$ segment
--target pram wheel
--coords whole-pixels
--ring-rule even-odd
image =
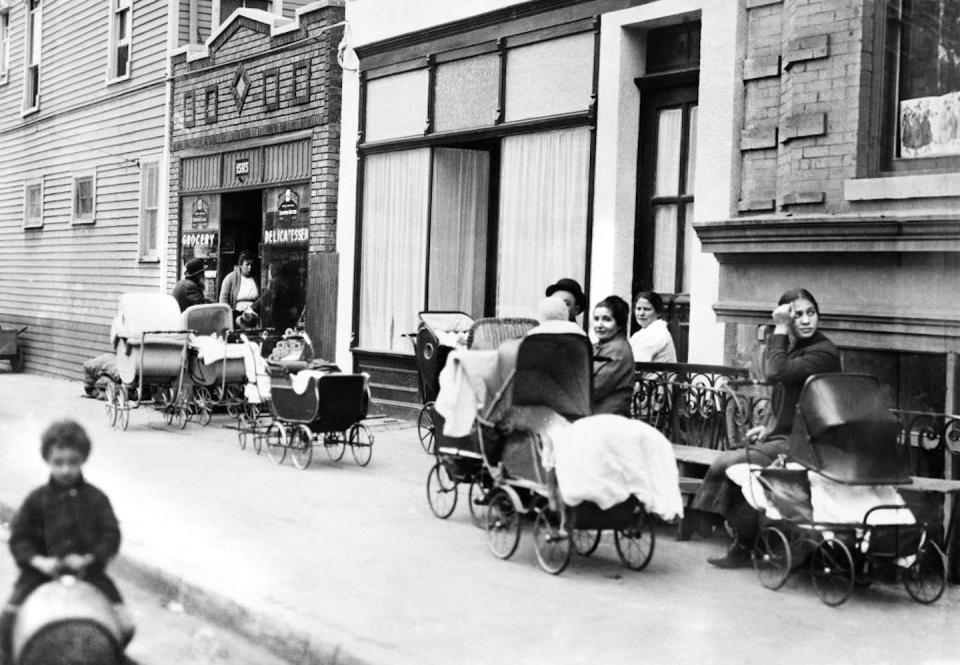
[[[792,556],[789,542],[785,534],[779,529],[775,527],[766,527],[760,532],[754,554],[754,566],[761,584],[767,589],[776,590],[782,587],[789,575],[792,565]]]
[[[186,425],[190,418],[190,414],[186,405],[182,405],[176,408],[175,415],[176,426],[180,429],[185,429]]]
[[[630,528],[615,530],[614,535],[616,550],[624,566],[632,570],[638,571],[644,569],[649,563],[653,555],[655,544],[655,534],[652,521],[645,511],[638,516],[638,524]]]
[[[435,442],[435,427],[432,415],[432,410],[435,402],[428,402],[421,408],[418,419],[418,434],[421,445],[425,452],[429,454],[433,454]]]
[[[212,418],[213,401],[209,389],[204,386],[196,386],[194,390],[194,402],[193,406],[199,423],[202,427],[208,425]]]
[[[442,519],[449,517],[455,509],[457,501],[457,485],[450,476],[445,466],[438,462],[430,469],[427,480],[427,496],[430,507],[435,516]]]
[[[339,461],[343,457],[346,447],[346,432],[331,432],[324,435],[324,444],[325,450],[329,458],[333,461]]]
[[[486,529],[487,506],[489,499],[489,492],[484,489],[480,481],[476,479],[469,484],[468,499],[468,506],[472,522],[478,528]]]
[[[600,542],[602,532],[598,529],[576,529],[572,531],[572,539],[575,551],[582,556],[589,556],[595,552]]]
[[[514,501],[507,489],[499,489],[494,492],[488,507],[486,529],[487,527],[488,544],[493,554],[502,559],[509,559],[514,553],[519,543],[521,524],[519,505],[519,499]]]
[[[115,426],[117,419],[117,404],[116,402],[118,389],[116,383],[110,381],[105,384],[104,396],[106,401],[105,407],[107,416],[108,426],[113,427]]]
[[[934,542],[928,539],[919,549],[912,565],[902,573],[902,582],[907,592],[915,601],[925,604],[930,604],[938,600],[943,594],[946,584],[946,572],[945,557],[941,548]]]
[[[269,458],[277,464],[282,464],[285,458],[287,445],[288,444],[286,431],[282,424],[276,423],[272,423],[267,430],[266,435],[266,445]]]
[[[290,451],[293,463],[295,467],[302,470],[308,467],[312,459],[313,433],[306,425],[300,424],[291,431],[290,440]]]
[[[848,600],[854,585],[854,564],[849,548],[840,540],[831,537],[820,543],[811,556],[811,572],[813,584],[821,601],[828,606],[837,606]]]
[[[352,426],[349,433],[349,442],[352,454],[356,463],[360,466],[367,466],[371,460],[372,454],[372,448],[374,440],[370,430],[363,424],[357,423]]]
[[[560,521],[558,516],[551,511],[545,510],[538,510],[534,524],[534,536],[535,552],[538,563],[543,570],[554,575],[561,573],[569,563],[573,547],[570,534],[560,528]]]
[[[130,407],[128,399],[126,387],[122,386],[117,387],[115,399],[117,414],[117,425],[121,430],[126,431],[129,425],[130,411]]]

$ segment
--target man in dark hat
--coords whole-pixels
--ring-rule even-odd
[[[576,280],[569,278],[561,278],[555,283],[547,287],[545,293],[547,297],[553,296],[562,299],[566,304],[568,309],[570,321],[575,321],[576,317],[583,312],[586,306],[586,298],[580,285]]]
[[[204,296],[203,287],[204,271],[205,267],[203,259],[197,258],[192,258],[186,264],[183,277],[173,288],[172,295],[177,301],[182,312],[191,305],[202,304],[207,302]]]

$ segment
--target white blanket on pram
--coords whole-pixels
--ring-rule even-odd
[[[497,350],[456,350],[449,353],[444,366],[439,376],[439,390],[435,403],[436,412],[444,418],[443,435],[450,437],[462,437],[470,434],[479,410],[486,406],[498,390],[499,376],[497,368],[498,354]]]
[[[647,511],[669,521],[682,516],[683,508],[676,461],[671,444],[659,431],[644,422],[615,415],[605,414],[585,417],[570,423],[558,415],[538,431],[546,438],[542,462],[545,468],[555,468],[561,496],[565,504],[574,506],[584,501],[591,501],[604,510],[624,501],[632,494],[642,503]]]
[[[223,337],[216,335],[198,335],[190,334],[189,339],[189,346],[196,350],[198,357],[204,364],[208,365],[223,359],[232,359],[245,358],[246,351],[245,347],[249,342],[226,343]]]
[[[849,485],[832,481],[817,473],[808,471],[807,475],[810,485],[810,502],[814,522],[845,524],[862,524],[867,513],[872,508],[882,505],[905,506],[904,500],[893,485]],[[782,519],[780,512],[768,499],[757,477],[760,466],[744,464],[733,465],[727,469],[727,475],[732,481],[741,486],[744,496],[750,505],[771,519]],[[908,508],[901,510],[878,510],[870,515],[869,523],[873,525],[914,524],[916,519]],[[786,468],[803,469],[799,464],[788,463]]]

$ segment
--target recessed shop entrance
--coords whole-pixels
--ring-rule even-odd
[[[257,189],[223,193],[221,199],[221,252],[217,283],[221,284],[224,277],[233,270],[241,253],[246,253],[254,258],[253,276],[258,276],[258,285],[264,285],[264,277],[261,273],[261,250],[263,215],[263,190]]]

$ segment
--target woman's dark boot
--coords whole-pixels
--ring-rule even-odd
[[[708,558],[707,561],[712,565],[719,568],[730,569],[748,567],[752,566],[752,548],[742,545],[739,541],[735,539],[724,556],[720,557]]]

